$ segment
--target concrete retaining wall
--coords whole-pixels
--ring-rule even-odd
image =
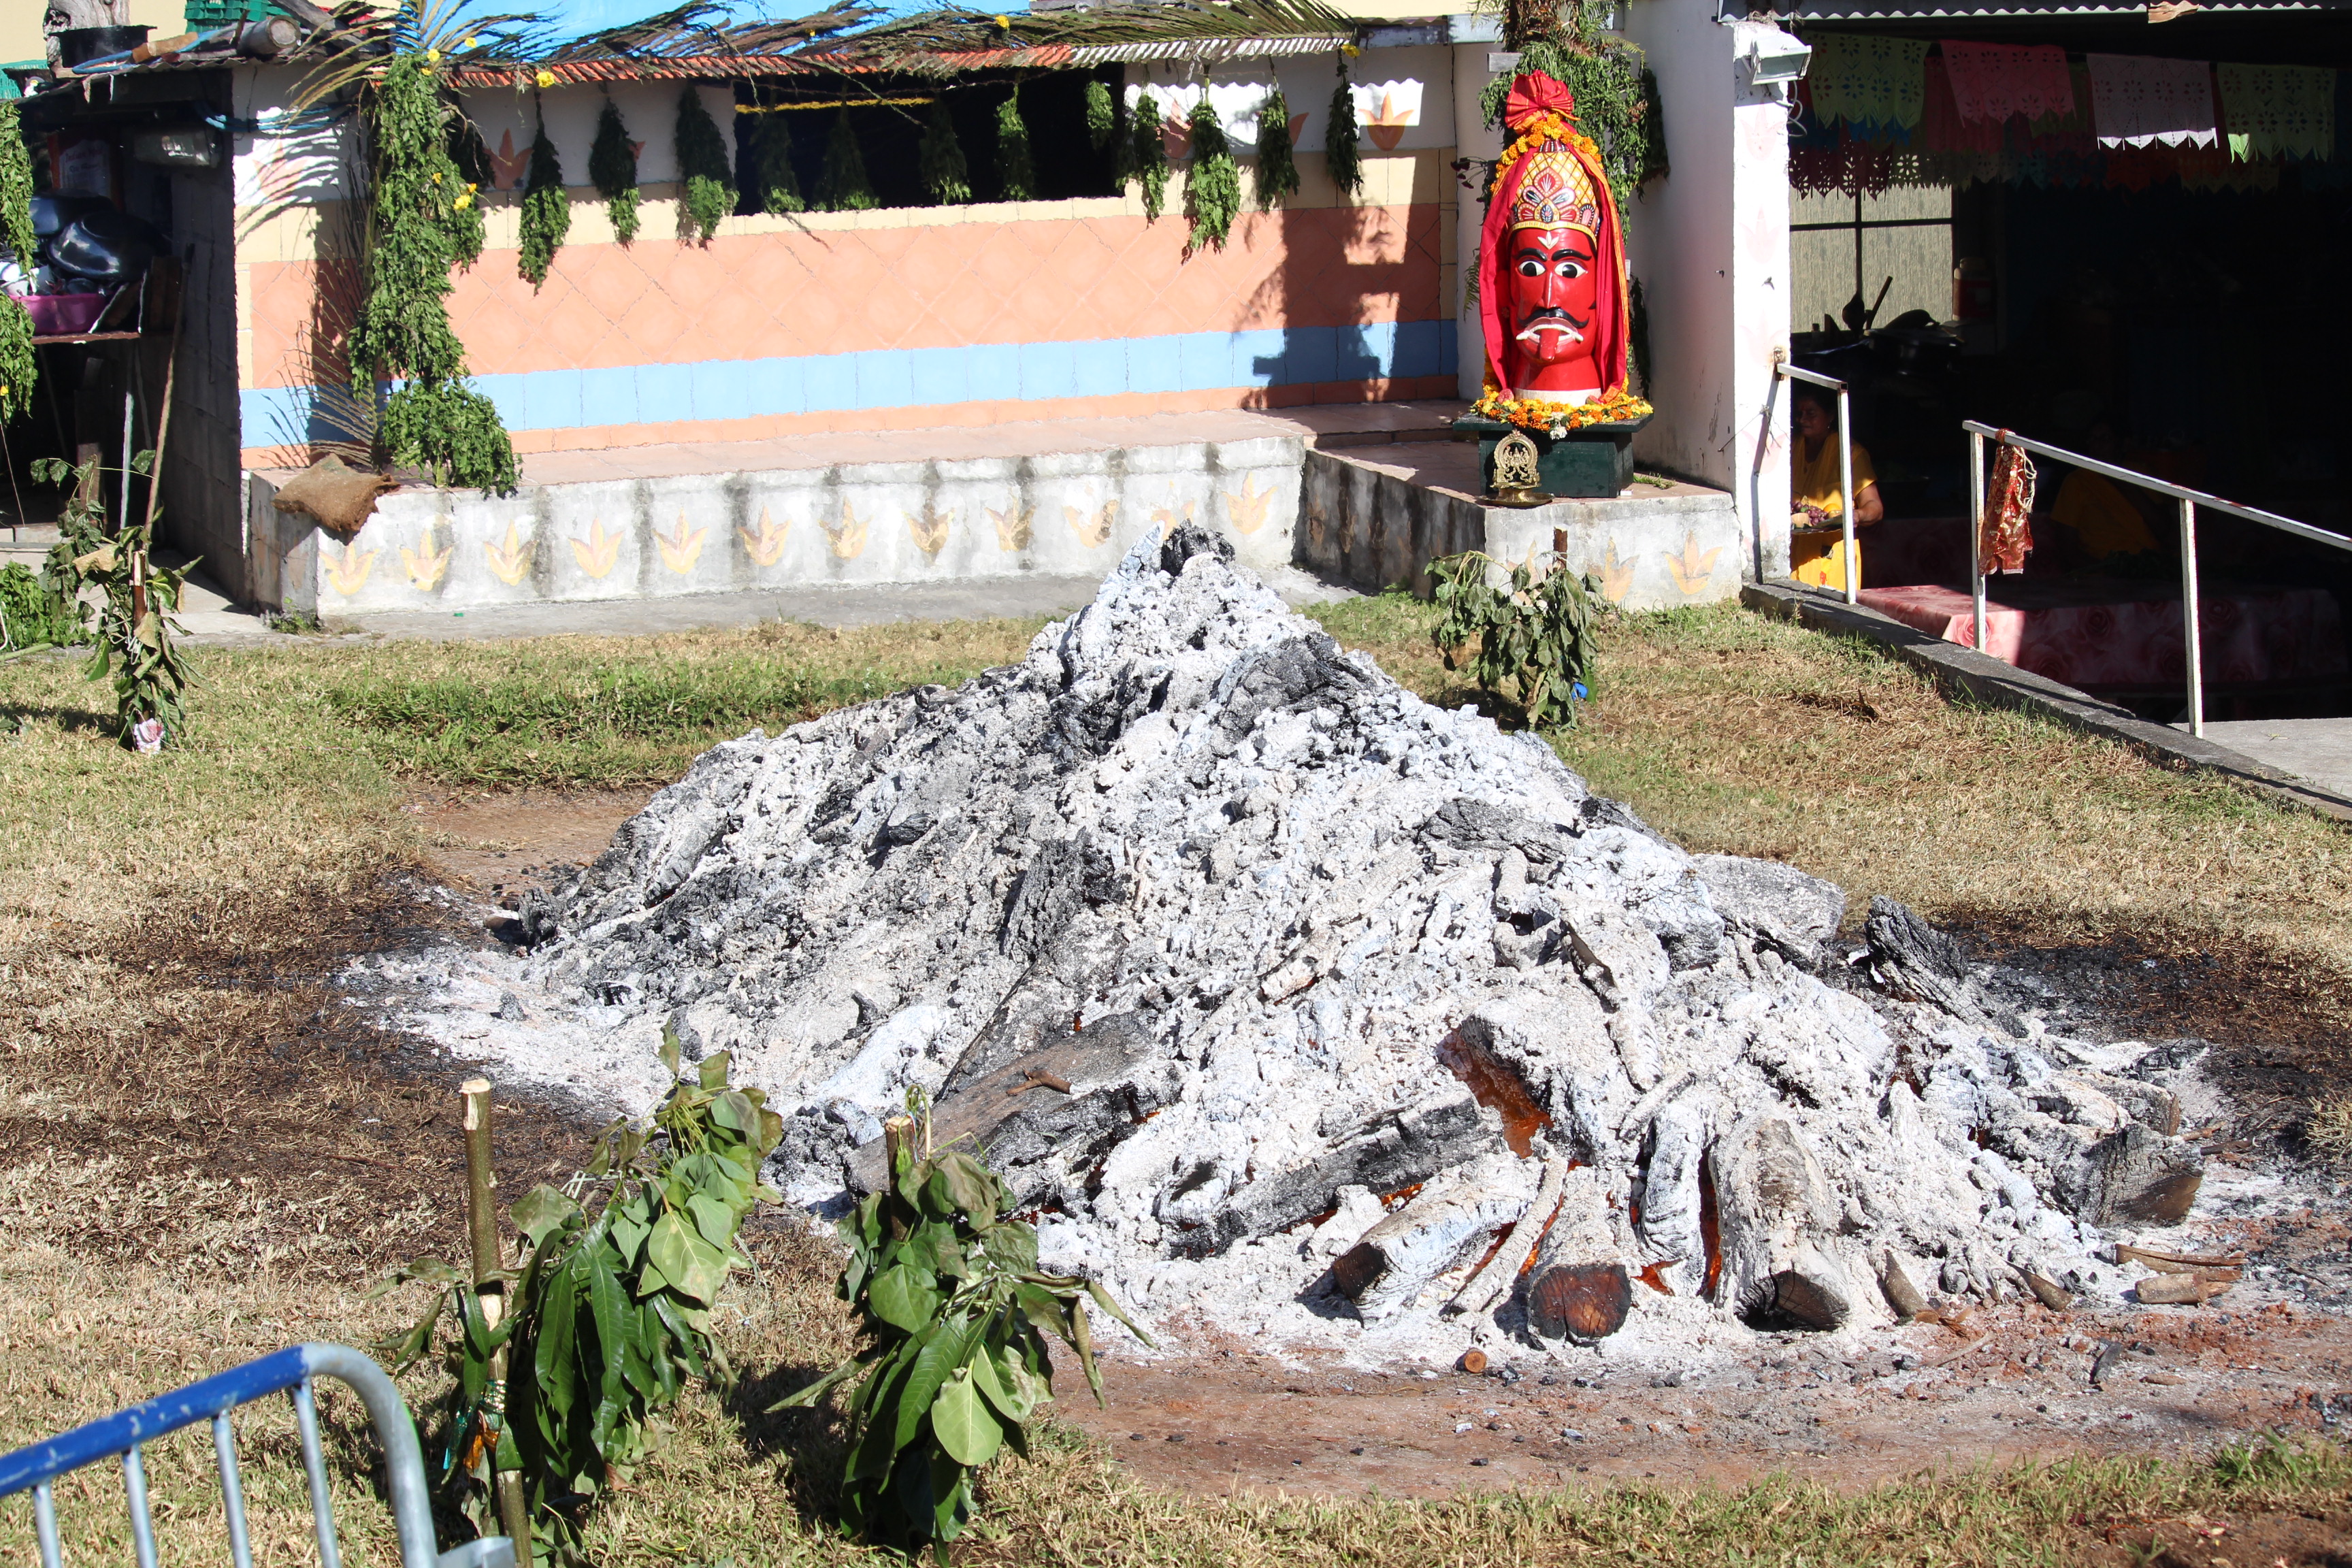
[[[1450,444],[1425,456],[1408,447],[1388,447],[1376,456],[1310,451],[1306,456],[1297,563],[1370,591],[1402,583],[1420,586],[1430,560],[1475,548],[1510,563],[1551,552],[1557,531],[1565,531],[1567,564],[1599,578],[1611,602],[1635,610],[1728,600],[1740,589],[1743,531],[1730,495],[1681,484],[1661,490],[1640,487],[1618,499],[1561,501],[1526,510],[1481,505],[1467,489],[1429,482],[1430,469],[1475,468],[1467,448]]]
[[[420,488],[389,494],[350,542],[327,536],[309,518],[278,511],[272,500],[290,471],[257,471],[249,479],[247,600],[286,611],[320,616],[566,600],[628,599],[827,584],[878,584],[1107,572],[1141,531],[1197,519],[1224,529],[1247,563],[1264,569],[1290,562],[1306,442],[1295,436],[1033,455],[705,474],[526,487],[510,498]]]

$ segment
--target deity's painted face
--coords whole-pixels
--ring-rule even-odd
[[[1593,331],[1598,307],[1594,237],[1581,228],[1522,226],[1508,234],[1507,322],[1511,333],[1507,361],[1514,390],[1557,395],[1598,393],[1602,382],[1594,357]]]

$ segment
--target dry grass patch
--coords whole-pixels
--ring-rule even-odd
[[[0,1447],[13,1447],[306,1337],[366,1343],[419,1303],[363,1299],[387,1264],[422,1254],[457,1257],[460,1149],[450,1077],[361,1021],[331,984],[352,953],[451,932],[429,892],[408,880],[420,847],[398,804],[404,783],[663,784],[712,742],[920,680],[950,681],[1021,655],[1035,622],[836,632],[789,626],[667,637],[203,652],[190,744],[148,760],[117,748],[70,664],[0,668],[0,711],[25,719],[0,748],[12,848],[0,875]],[[1612,623],[1591,724],[1557,741],[1572,765],[1694,847],[1781,855],[1863,895],[1886,890],[1943,918],[1987,910],[2060,942],[2154,930],[2266,949],[2329,1008],[2345,970],[2346,840],[2221,786],[2151,769],[2122,751],[2011,717],[1948,707],[1899,665],[1794,628],[1726,611]],[[1790,1480],[1725,1491],[1616,1488],[1422,1503],[1177,1497],[1139,1484],[1066,1429],[991,1478],[989,1523],[958,1554],[973,1563],[1331,1564],[2125,1562],[2107,1522],[2343,1508],[2352,1469],[2339,1450],[2279,1451],[2230,1466],[2122,1462],[1948,1478],[1835,1495]],[[824,1246],[773,1217],[749,1238],[761,1272],[730,1287],[718,1325],[745,1386],[688,1398],[645,1463],[591,1520],[591,1556],[608,1563],[832,1563],[866,1558],[829,1529],[841,1431],[826,1413],[759,1413],[843,1352],[849,1334]],[[260,1563],[310,1562],[300,1469],[282,1405],[241,1415]],[[1385,599],[1321,612],[1330,627],[1433,700],[1471,700],[1427,645],[1428,608]],[[226,1560],[202,1433],[151,1453],[167,1561]],[[514,1194],[582,1159],[588,1131],[561,1108],[520,1098],[500,1104],[500,1185]],[[329,1397],[337,1503],[354,1564],[393,1560],[354,1400]],[[118,1483],[102,1469],[62,1490],[76,1560],[128,1561]],[[29,1510],[0,1504],[0,1561],[29,1560]],[[442,1386],[428,1368],[406,1382],[420,1409]],[[2316,1563],[2281,1535],[2275,1556]]]

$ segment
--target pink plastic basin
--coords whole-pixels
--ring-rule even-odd
[[[31,314],[37,336],[70,336],[89,332],[106,303],[105,294],[79,294],[18,296],[17,301]]]

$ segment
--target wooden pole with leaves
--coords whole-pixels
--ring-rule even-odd
[[[495,1330],[505,1316],[506,1295],[495,1198],[496,1183],[492,1157],[492,1083],[478,1077],[461,1085],[467,1186],[467,1209],[474,1287],[484,1322]],[[490,1433],[484,1450],[501,1527],[514,1542],[519,1564],[530,1568],[532,1539],[520,1473],[499,1466],[498,1450],[504,1432]],[[493,1354],[490,1373],[495,1393],[488,1404],[502,1416],[509,1351],[503,1342]]]

